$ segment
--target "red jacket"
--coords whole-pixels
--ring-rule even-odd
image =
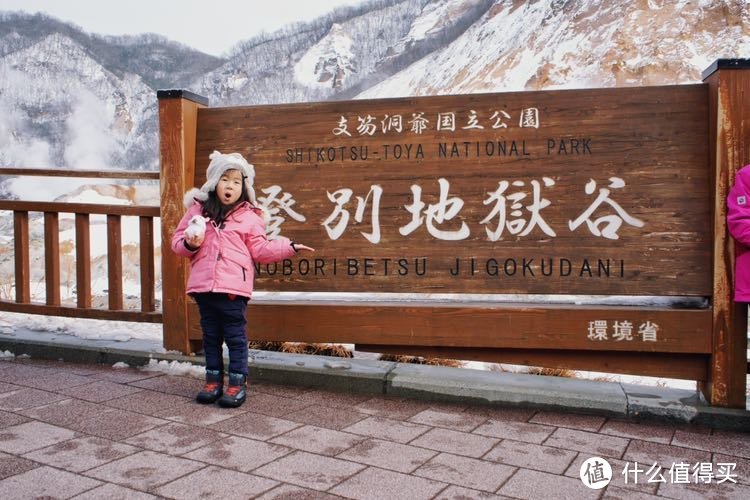
[[[202,205],[196,202],[188,210],[179,223],[172,238],[172,249],[176,254],[190,259],[191,270],[187,285],[187,293],[220,292],[248,297],[252,295],[254,275],[254,263],[269,263],[282,260],[296,254],[289,239],[284,237],[273,240],[267,240],[265,224],[259,210],[251,208],[247,202],[242,203],[230,213],[225,222],[223,229],[219,229],[213,221],[207,222],[204,241],[196,251],[190,251],[184,244],[184,233],[190,219],[195,215],[201,215]]]
[[[747,165],[737,172],[735,183],[728,194],[727,203],[727,220],[729,232],[735,240],[735,254],[736,258],[735,267],[734,300],[738,302],[750,302],[750,165]]]

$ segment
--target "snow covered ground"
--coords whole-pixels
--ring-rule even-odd
[[[8,338],[36,342],[57,343],[65,345],[131,350],[152,353],[167,353],[162,344],[162,324],[96,320],[3,312],[0,315],[0,338]],[[19,355],[24,353],[13,353]]]

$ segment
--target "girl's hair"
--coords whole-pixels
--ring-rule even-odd
[[[223,205],[217,196],[215,188],[209,191],[207,199],[203,202],[202,209],[202,215],[212,220],[219,226],[223,223],[235,207],[243,202],[247,202],[252,205],[244,185],[244,177],[241,194],[238,200],[230,205]]]

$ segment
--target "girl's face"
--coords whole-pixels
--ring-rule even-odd
[[[223,173],[216,187],[216,193],[219,200],[223,205],[230,205],[234,203],[240,198],[244,185],[242,175],[240,171],[235,169],[229,169]]]

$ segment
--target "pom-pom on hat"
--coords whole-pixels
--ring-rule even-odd
[[[206,171],[206,181],[200,189],[194,188],[186,193],[184,199],[184,205],[189,208],[196,200],[201,201],[207,200],[209,192],[214,191],[222,175],[228,170],[235,169],[241,172],[243,178],[245,189],[252,205],[257,205],[256,197],[253,185],[255,175],[254,166],[246,161],[246,159],[239,153],[235,153],[223,154],[218,151],[214,151],[209,157],[211,161]]]

